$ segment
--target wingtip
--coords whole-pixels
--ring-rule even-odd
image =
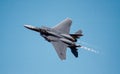
[[[72,23],[72,19],[68,17],[64,20],[71,22],[69,23]]]
[[[71,18],[68,17],[65,19],[69,20],[73,20]]]
[[[63,61],[67,59],[65,58],[63,59],[60,60]]]

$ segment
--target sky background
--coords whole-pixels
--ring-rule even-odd
[[[120,0],[0,0],[0,74],[120,74],[120,41]],[[83,45],[93,48],[101,53],[97,54],[81,49],[78,50],[79,54],[79,58],[75,58],[72,54],[68,48],[67,51],[67,59],[63,61],[60,60],[57,55],[52,45],[46,41],[37,33],[24,28],[23,24],[28,24],[40,27],[41,26],[43,25],[48,27],[52,27],[59,23],[61,21],[65,19],[67,17],[71,18],[73,22],[71,28],[71,33],[75,33],[78,29],[82,29],[84,36],[79,39],[79,42],[84,42]]]

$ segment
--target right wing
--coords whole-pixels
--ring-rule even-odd
[[[58,41],[56,42],[51,42],[53,45],[58,55],[61,60],[65,60],[66,58],[66,48],[67,48],[66,44],[62,43],[64,42]]]
[[[70,28],[72,22],[70,18],[67,18],[60,23],[54,27],[52,28],[55,30],[60,32],[61,33],[65,34],[69,34]]]

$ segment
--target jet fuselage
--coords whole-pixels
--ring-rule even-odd
[[[40,28],[29,25],[25,25],[23,26],[29,29],[40,33],[41,36],[45,38],[48,42],[55,41],[57,41],[49,38],[48,37],[48,36],[52,36],[58,38],[62,38],[67,40],[72,41],[74,42],[75,40],[76,39],[72,38],[73,37],[68,34],[62,34],[57,31],[53,30],[50,28],[44,27]]]
[[[26,28],[37,32],[40,33],[40,34],[42,37],[53,45],[58,55],[61,60],[65,60],[66,58],[66,50],[68,46],[71,50],[71,51],[75,57],[78,57],[78,53],[77,49],[78,51],[77,47],[81,47],[81,46],[76,44],[78,37],[79,39],[82,35],[83,36],[82,32],[83,31],[79,30],[73,34],[69,34],[70,30],[70,27],[72,23],[72,20],[70,18],[66,18],[66,19],[62,21],[55,26],[51,28],[47,27],[42,27],[38,28],[40,27],[36,27],[29,25],[24,25],[25,28],[26,26]]]

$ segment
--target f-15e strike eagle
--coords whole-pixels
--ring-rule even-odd
[[[69,18],[67,18],[52,28],[46,27],[40,27],[42,28],[32,26],[30,25],[25,25],[23,26],[29,29],[34,31],[39,32],[42,37],[49,42],[52,43],[58,55],[61,60],[65,60],[66,58],[66,51],[67,47],[71,49],[71,51],[75,57],[78,57],[78,53],[77,49],[78,51],[77,47],[81,47],[81,46],[76,44],[78,38],[80,38],[80,36],[84,36],[83,35],[81,30],[79,30],[74,34],[69,34],[70,30],[70,27],[72,23],[72,20]]]

